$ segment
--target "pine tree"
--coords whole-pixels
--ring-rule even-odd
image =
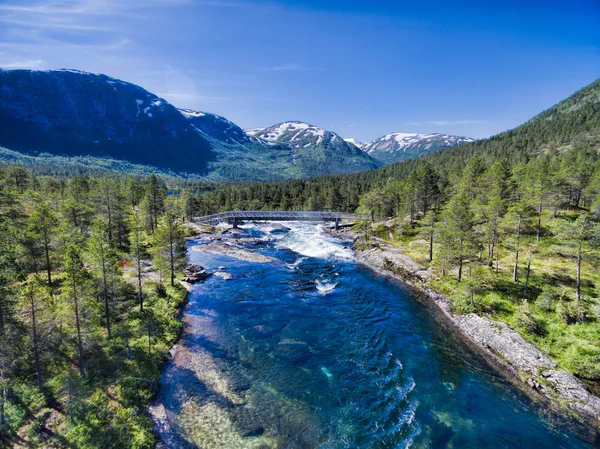
[[[586,213],[579,216],[576,221],[571,223],[566,221],[560,224],[559,235],[564,243],[568,245],[574,250],[576,257],[576,267],[577,271],[576,284],[576,300],[581,301],[581,268],[583,256],[592,249],[600,246],[600,224],[594,222],[591,218],[589,214]]]
[[[65,295],[72,305],[75,321],[79,371],[82,378],[86,377],[83,339],[82,330],[82,320],[83,302],[86,292],[87,274],[85,270],[79,249],[75,245],[71,244],[66,247],[63,265],[66,275],[64,286]]]
[[[51,254],[54,237],[58,223],[58,219],[55,214],[45,202],[38,205],[29,219],[28,225],[31,244],[34,248],[39,240],[45,262],[48,286],[52,289],[52,259]],[[36,259],[35,251],[31,258]]]
[[[148,226],[148,230],[151,235],[155,230],[158,225],[159,216],[164,212],[164,196],[165,198],[164,190],[160,184],[157,177],[152,173],[146,186],[144,199],[142,203],[142,208],[146,222]]]
[[[49,288],[44,283],[39,275],[35,274],[28,279],[22,292],[23,300],[28,315],[30,319],[29,325],[32,345],[37,382],[39,391],[43,393],[44,387],[44,380],[41,361],[42,353],[42,341],[41,343],[44,312],[48,305],[49,297]]]
[[[91,236],[89,240],[88,250],[93,272],[97,281],[104,305],[104,317],[108,339],[112,338],[111,327],[112,304],[115,285],[120,274],[119,268],[116,262],[117,258],[116,253],[110,241],[108,226],[102,222],[98,221],[93,225]]]
[[[504,221],[504,227],[505,233],[512,237],[512,245],[515,255],[513,269],[513,282],[517,283],[518,277],[519,256],[521,249],[521,242],[523,234],[528,231],[531,225],[531,219],[534,213],[532,208],[526,201],[519,201],[510,207],[507,215]]]
[[[136,275],[138,287],[138,299],[140,307],[140,312],[144,312],[144,298],[142,284],[142,259],[145,252],[144,242],[145,236],[145,231],[142,219],[139,213],[134,210],[130,216],[129,224],[130,232],[129,240],[130,238],[130,251],[135,261],[136,267]]]
[[[174,286],[176,273],[184,269],[187,259],[187,250],[184,230],[182,226],[176,223],[174,215],[168,211],[163,218],[162,222],[155,231],[152,241],[153,241],[152,251],[154,258],[155,265],[160,268],[164,268],[169,272],[171,285]]]
[[[7,218],[0,216],[0,337],[4,335],[7,326],[12,319],[14,313],[13,284],[17,281],[19,272],[17,259],[18,249],[15,243],[16,231]]]
[[[440,225],[440,235],[439,240],[444,250],[445,257],[455,262],[458,266],[457,281],[461,281],[464,261],[469,258],[478,247],[474,230],[474,219],[467,193],[460,192],[452,197],[441,216]]]
[[[433,261],[433,254],[434,240],[437,232],[436,225],[439,220],[439,215],[433,210],[429,210],[424,217],[421,223],[423,227],[422,235],[427,239],[429,247],[429,262]]]

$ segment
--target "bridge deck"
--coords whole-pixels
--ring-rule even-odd
[[[342,220],[352,220],[356,221],[363,220],[369,220],[372,218],[366,215],[340,212],[310,211],[229,211],[211,215],[199,217],[194,217],[194,221],[198,223],[214,225],[222,222],[243,221],[318,221],[316,222],[327,221],[338,222]]]

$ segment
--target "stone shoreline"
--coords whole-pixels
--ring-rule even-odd
[[[426,269],[402,253],[399,249],[380,240],[377,247],[364,250],[354,248],[357,262],[382,275],[400,282],[418,293],[420,297],[433,307],[434,316],[457,332],[459,336],[501,372],[508,380],[535,400],[542,400],[556,412],[569,415],[585,425],[582,431],[586,438],[597,443],[600,441],[600,399],[591,392],[584,383],[552,361],[539,350],[506,324],[472,313],[462,315],[456,313],[450,300],[427,286],[430,274]],[[348,229],[338,231],[324,229],[329,235],[348,241],[355,241],[357,236]]]

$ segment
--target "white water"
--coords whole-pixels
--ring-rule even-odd
[[[308,257],[328,259],[334,259],[348,261],[353,259],[353,254],[351,249],[340,246],[339,242],[329,236],[322,230],[321,225],[317,225],[309,223],[286,223],[286,226],[291,229],[288,233],[282,234],[272,234],[278,241],[279,245],[286,247],[304,256]]]

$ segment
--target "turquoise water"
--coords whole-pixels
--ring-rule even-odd
[[[190,261],[216,271],[221,265],[236,278],[228,282],[214,276],[194,288],[185,316],[186,331],[174,362],[166,369],[160,399],[166,408],[171,426],[180,437],[180,445],[206,449],[219,448],[571,448],[594,447],[542,416],[538,407],[512,387],[431,318],[430,313],[403,288],[354,264],[350,248],[320,233],[315,225],[295,224],[290,232],[270,232],[268,226],[251,227],[251,234],[271,237],[274,241],[249,248],[278,259],[270,264],[255,264],[190,249]]]

